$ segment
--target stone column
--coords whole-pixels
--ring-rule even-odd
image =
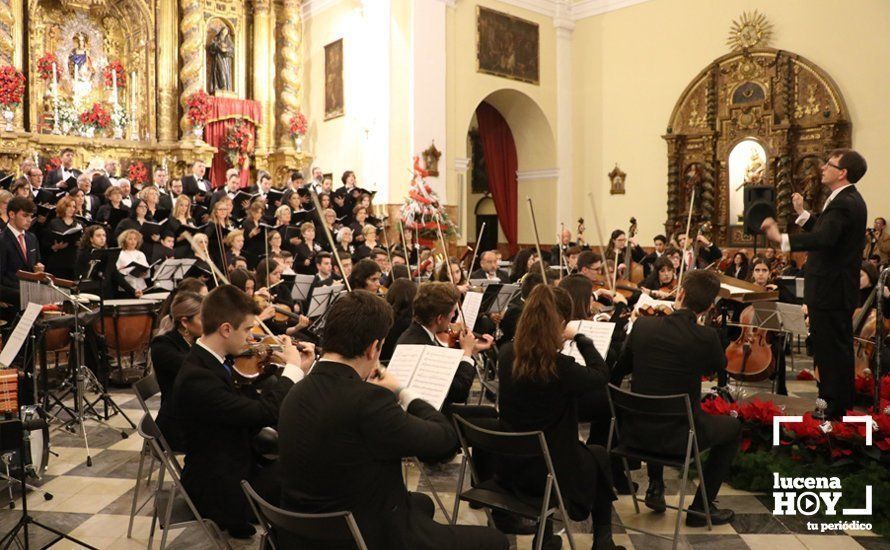
[[[183,137],[191,130],[191,126],[186,117],[186,104],[188,96],[202,89],[203,42],[204,30],[201,0],[181,0],[181,10],[180,29],[182,30],[180,50],[181,63],[179,75],[182,86],[180,101],[183,114],[180,120],[180,127]]]
[[[157,107],[158,117],[158,134],[160,142],[175,142],[178,137],[177,108],[177,99],[176,95],[178,87],[177,63],[179,46],[178,39],[178,23],[177,0],[159,0],[157,29],[158,59],[157,65],[158,71],[157,77],[158,87]]]
[[[571,18],[571,5],[569,0],[557,0],[554,22],[556,30],[556,82],[557,104],[557,127],[556,131],[557,163],[559,171],[556,189],[556,226],[551,233],[554,234],[559,230],[561,221],[571,228],[571,220],[577,218],[578,212],[573,211],[572,195],[573,175],[573,119],[572,96],[572,37],[574,24]]]
[[[15,59],[15,42],[14,35],[16,25],[11,0],[0,0],[0,63],[7,65],[13,64]]]
[[[280,94],[278,98],[278,122],[277,126],[278,144],[280,149],[292,149],[294,145],[290,137],[289,126],[291,116],[302,109],[303,97],[302,81],[303,77],[303,69],[301,52],[303,32],[302,25],[302,0],[283,0],[281,32],[280,67]]]
[[[252,98],[262,104],[263,125],[256,130],[256,143],[257,161],[260,162],[260,156],[265,155],[269,147],[267,127],[275,122],[268,117],[270,101],[269,89],[272,85],[271,70],[273,50],[271,46],[274,42],[271,24],[271,0],[254,0],[253,25],[253,88],[251,92]]]

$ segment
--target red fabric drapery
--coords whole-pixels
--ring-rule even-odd
[[[236,119],[243,119],[251,130],[252,138],[255,144],[256,134],[256,127],[262,123],[261,103],[257,101],[232,98],[210,97],[210,115],[204,129],[204,140],[210,145],[218,149],[212,160],[210,171],[210,179],[215,189],[225,185],[225,172],[229,168],[228,161],[223,149],[226,136]],[[249,169],[242,166],[241,179],[241,187],[249,186]]]
[[[517,251],[517,176],[518,162],[515,144],[511,131],[506,121],[496,109],[484,101],[476,108],[476,113],[488,180],[488,186],[495,204],[499,222],[507,240],[511,255]]]

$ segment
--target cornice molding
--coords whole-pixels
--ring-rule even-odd
[[[557,179],[559,176],[559,168],[549,168],[551,169],[546,169],[522,171],[517,171],[517,181],[520,182],[536,180]]]
[[[456,171],[460,173],[462,172],[466,172],[472,159],[459,157],[454,159],[454,167]]]
[[[575,0],[572,9],[572,18],[576,21],[586,18],[606,13],[649,1],[650,0]]]

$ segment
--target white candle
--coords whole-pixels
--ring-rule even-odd
[[[55,62],[53,62],[52,65],[52,75],[54,95],[56,94],[58,85],[58,79],[57,66]]]
[[[79,67],[75,62],[74,69],[74,81],[77,81],[78,79],[79,71]]]

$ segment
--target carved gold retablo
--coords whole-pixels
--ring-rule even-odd
[[[768,22],[765,16],[756,10],[750,12],[743,12],[740,18],[732,22],[727,44],[734,50],[748,50],[759,46],[765,48],[772,34],[772,24]]]
[[[105,10],[107,0],[60,0],[63,7],[74,10],[87,10],[92,9]]]

